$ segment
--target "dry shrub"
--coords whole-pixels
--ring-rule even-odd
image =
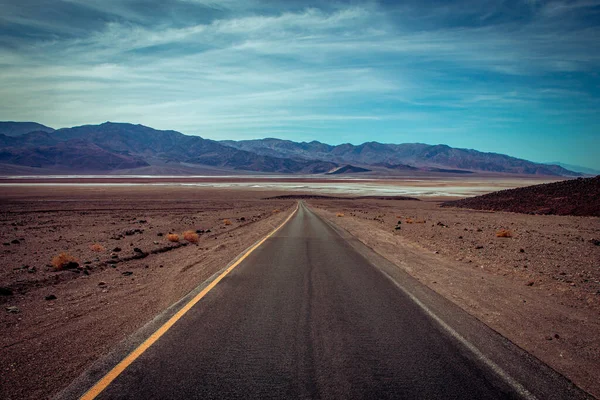
[[[61,270],[63,269],[71,263],[78,263],[78,260],[73,256],[65,252],[61,252],[61,253],[57,255],[52,259],[51,263],[56,270]]]
[[[499,237],[511,238],[513,236],[511,231],[510,231],[506,229],[502,229],[497,232],[496,231],[496,236]]]
[[[183,232],[183,238],[187,241],[191,243],[198,243],[199,239],[199,235],[194,231],[190,230]]]
[[[414,223],[417,224],[425,224],[426,222],[426,220],[415,220]]]
[[[167,240],[171,242],[179,242],[180,239],[178,234],[171,233],[167,235]]]
[[[396,215],[397,220],[398,219],[402,219],[404,217],[400,215]]]
[[[97,243],[90,245],[90,250],[94,251],[95,252],[102,252],[106,250],[107,249],[103,246]]]
[[[344,213],[337,213],[337,215],[336,213],[337,217],[344,217]]]
[[[224,219],[223,221],[224,225],[230,225],[232,224],[231,220],[228,219]]]
[[[271,212],[274,214],[281,212],[281,210],[279,209],[275,209]]]
[[[406,224],[413,224],[414,222],[411,218],[407,218],[405,221]]]

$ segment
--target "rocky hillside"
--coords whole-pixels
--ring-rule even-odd
[[[600,217],[600,175],[592,178],[580,178],[552,183],[499,191],[480,196],[443,203],[442,207],[457,207],[483,210],[504,211],[533,214],[571,215],[580,216],[595,216]]]

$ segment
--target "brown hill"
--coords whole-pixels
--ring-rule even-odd
[[[458,207],[482,210],[505,211],[532,214],[591,216],[600,216],[600,175],[592,178],[580,178],[552,183],[499,191],[480,196],[454,201],[442,203],[442,207]]]

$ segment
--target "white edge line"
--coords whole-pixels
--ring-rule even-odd
[[[415,296],[409,292],[384,271],[382,271],[387,278],[406,295],[426,313],[431,318],[436,322],[453,337],[457,340],[477,357],[478,360],[482,362],[500,377],[520,395],[529,400],[537,400],[537,397],[530,392],[521,384],[513,378],[497,364],[489,358],[484,355],[481,351],[461,335],[449,325],[434,313],[422,302]]]

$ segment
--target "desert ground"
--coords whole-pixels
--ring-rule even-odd
[[[318,192],[340,194],[339,186],[350,185],[350,194],[411,194],[409,188],[426,188],[422,201],[362,199],[309,199],[305,202],[326,219],[343,228],[406,271],[596,396],[600,396],[600,322],[600,247],[593,240],[600,240],[600,219],[591,217],[557,217],[439,208],[441,198],[433,197],[436,182],[412,182],[403,191],[388,183],[368,183],[378,189],[370,193],[360,190],[360,181],[328,182],[287,182],[279,191],[271,179],[258,182],[224,182],[228,186],[188,184],[168,185],[160,182],[91,182],[47,182],[42,187],[29,180],[3,182],[0,193],[0,240],[3,244],[0,267],[1,304],[0,367],[2,371],[1,399],[47,398],[57,393],[102,355],[222,268],[285,219],[296,206],[296,199],[266,199],[281,194]],[[453,180],[437,192],[455,195],[511,186],[509,181],[459,183]],[[55,268],[52,258],[65,251],[78,263]],[[192,235],[185,241],[183,231],[198,232],[197,243]],[[496,237],[500,229],[510,230],[510,237]],[[168,234],[179,234],[179,242],[170,242]]]

